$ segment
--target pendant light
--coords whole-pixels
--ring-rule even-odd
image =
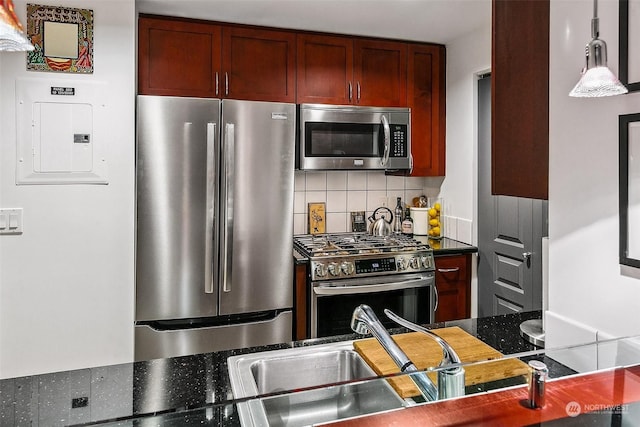
[[[0,0],[0,51],[29,51],[34,50],[34,47],[25,35],[23,28],[15,13],[12,0]]]
[[[594,0],[594,14],[591,24],[591,34],[593,39],[586,46],[585,52],[586,56],[586,66],[582,71],[581,77],[579,81],[569,94],[572,97],[599,97],[619,95],[627,93],[627,89],[610,70],[607,66],[607,47],[604,41],[599,39],[599,20],[597,16],[597,0]]]

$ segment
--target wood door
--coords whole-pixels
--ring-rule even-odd
[[[492,194],[548,199],[549,78],[549,0],[525,0],[519,1],[493,0],[492,74],[492,175]]]
[[[445,46],[418,44],[409,44],[408,53],[408,105],[411,109],[411,128],[413,165],[412,176],[445,176],[445,148],[446,110],[445,87]]]
[[[198,22],[142,16],[139,20],[138,51],[138,93],[148,95],[187,96],[202,97],[217,97],[216,86],[216,73],[219,73],[221,62],[221,28],[217,25]]]
[[[542,305],[542,237],[547,235],[547,201],[509,196],[496,196],[491,194],[491,138],[490,134],[491,126],[491,78],[487,77],[478,82],[478,118],[478,243],[479,253],[478,276],[478,315],[482,317],[539,309]]]
[[[355,91],[354,102],[359,105],[374,106],[407,107],[407,43],[361,39],[357,39],[354,43],[354,69]]]
[[[292,32],[254,29],[231,26],[224,26],[222,34],[223,39],[222,43],[223,49],[221,83],[222,97],[237,99],[282,102],[295,102],[295,57],[296,35]]]
[[[464,254],[460,255],[442,256],[435,257],[436,274],[435,281],[438,294],[438,305],[435,314],[435,321],[440,322],[467,318],[470,317],[470,293],[471,255]]]
[[[349,38],[343,37],[308,34],[304,33],[297,36],[297,103],[351,104],[353,95],[353,41]]]

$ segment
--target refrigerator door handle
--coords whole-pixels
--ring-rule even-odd
[[[207,123],[206,136],[206,154],[207,158],[206,163],[206,206],[205,251],[205,267],[204,282],[205,293],[211,294],[214,292],[213,279],[213,257],[212,253],[213,249],[213,235],[215,204],[214,197],[216,172],[215,161],[215,147],[216,123]]]
[[[222,200],[226,200],[226,205],[224,219],[224,233],[222,250],[223,254],[222,270],[223,276],[223,292],[231,292],[233,243],[234,205],[234,176],[235,150],[235,125],[232,123],[225,123],[224,166],[224,173],[225,183],[224,181],[225,194]]]

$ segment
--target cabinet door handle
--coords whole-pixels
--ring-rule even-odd
[[[218,96],[219,92],[219,73],[217,72],[215,72],[215,95]]]
[[[359,80],[356,84],[357,101],[359,104],[361,97],[361,90],[360,83]]]
[[[225,96],[228,96],[229,94],[229,79],[228,72],[225,72]]]
[[[456,272],[460,270],[459,266],[454,268],[438,268],[437,271],[441,273],[445,273]]]
[[[352,100],[352,83],[350,82],[348,82],[348,99],[350,103]]]

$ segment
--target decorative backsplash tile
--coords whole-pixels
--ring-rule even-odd
[[[306,208],[308,203],[319,202],[326,202],[327,222],[327,232],[338,232],[351,231],[350,216],[350,211],[366,211],[367,218],[377,207],[385,205],[393,210],[396,202],[396,197],[401,197],[404,203],[424,193],[425,179],[418,177],[405,177],[387,176],[381,171],[343,171],[313,172],[295,171],[294,220],[294,234],[302,234],[307,233],[307,215]]]

